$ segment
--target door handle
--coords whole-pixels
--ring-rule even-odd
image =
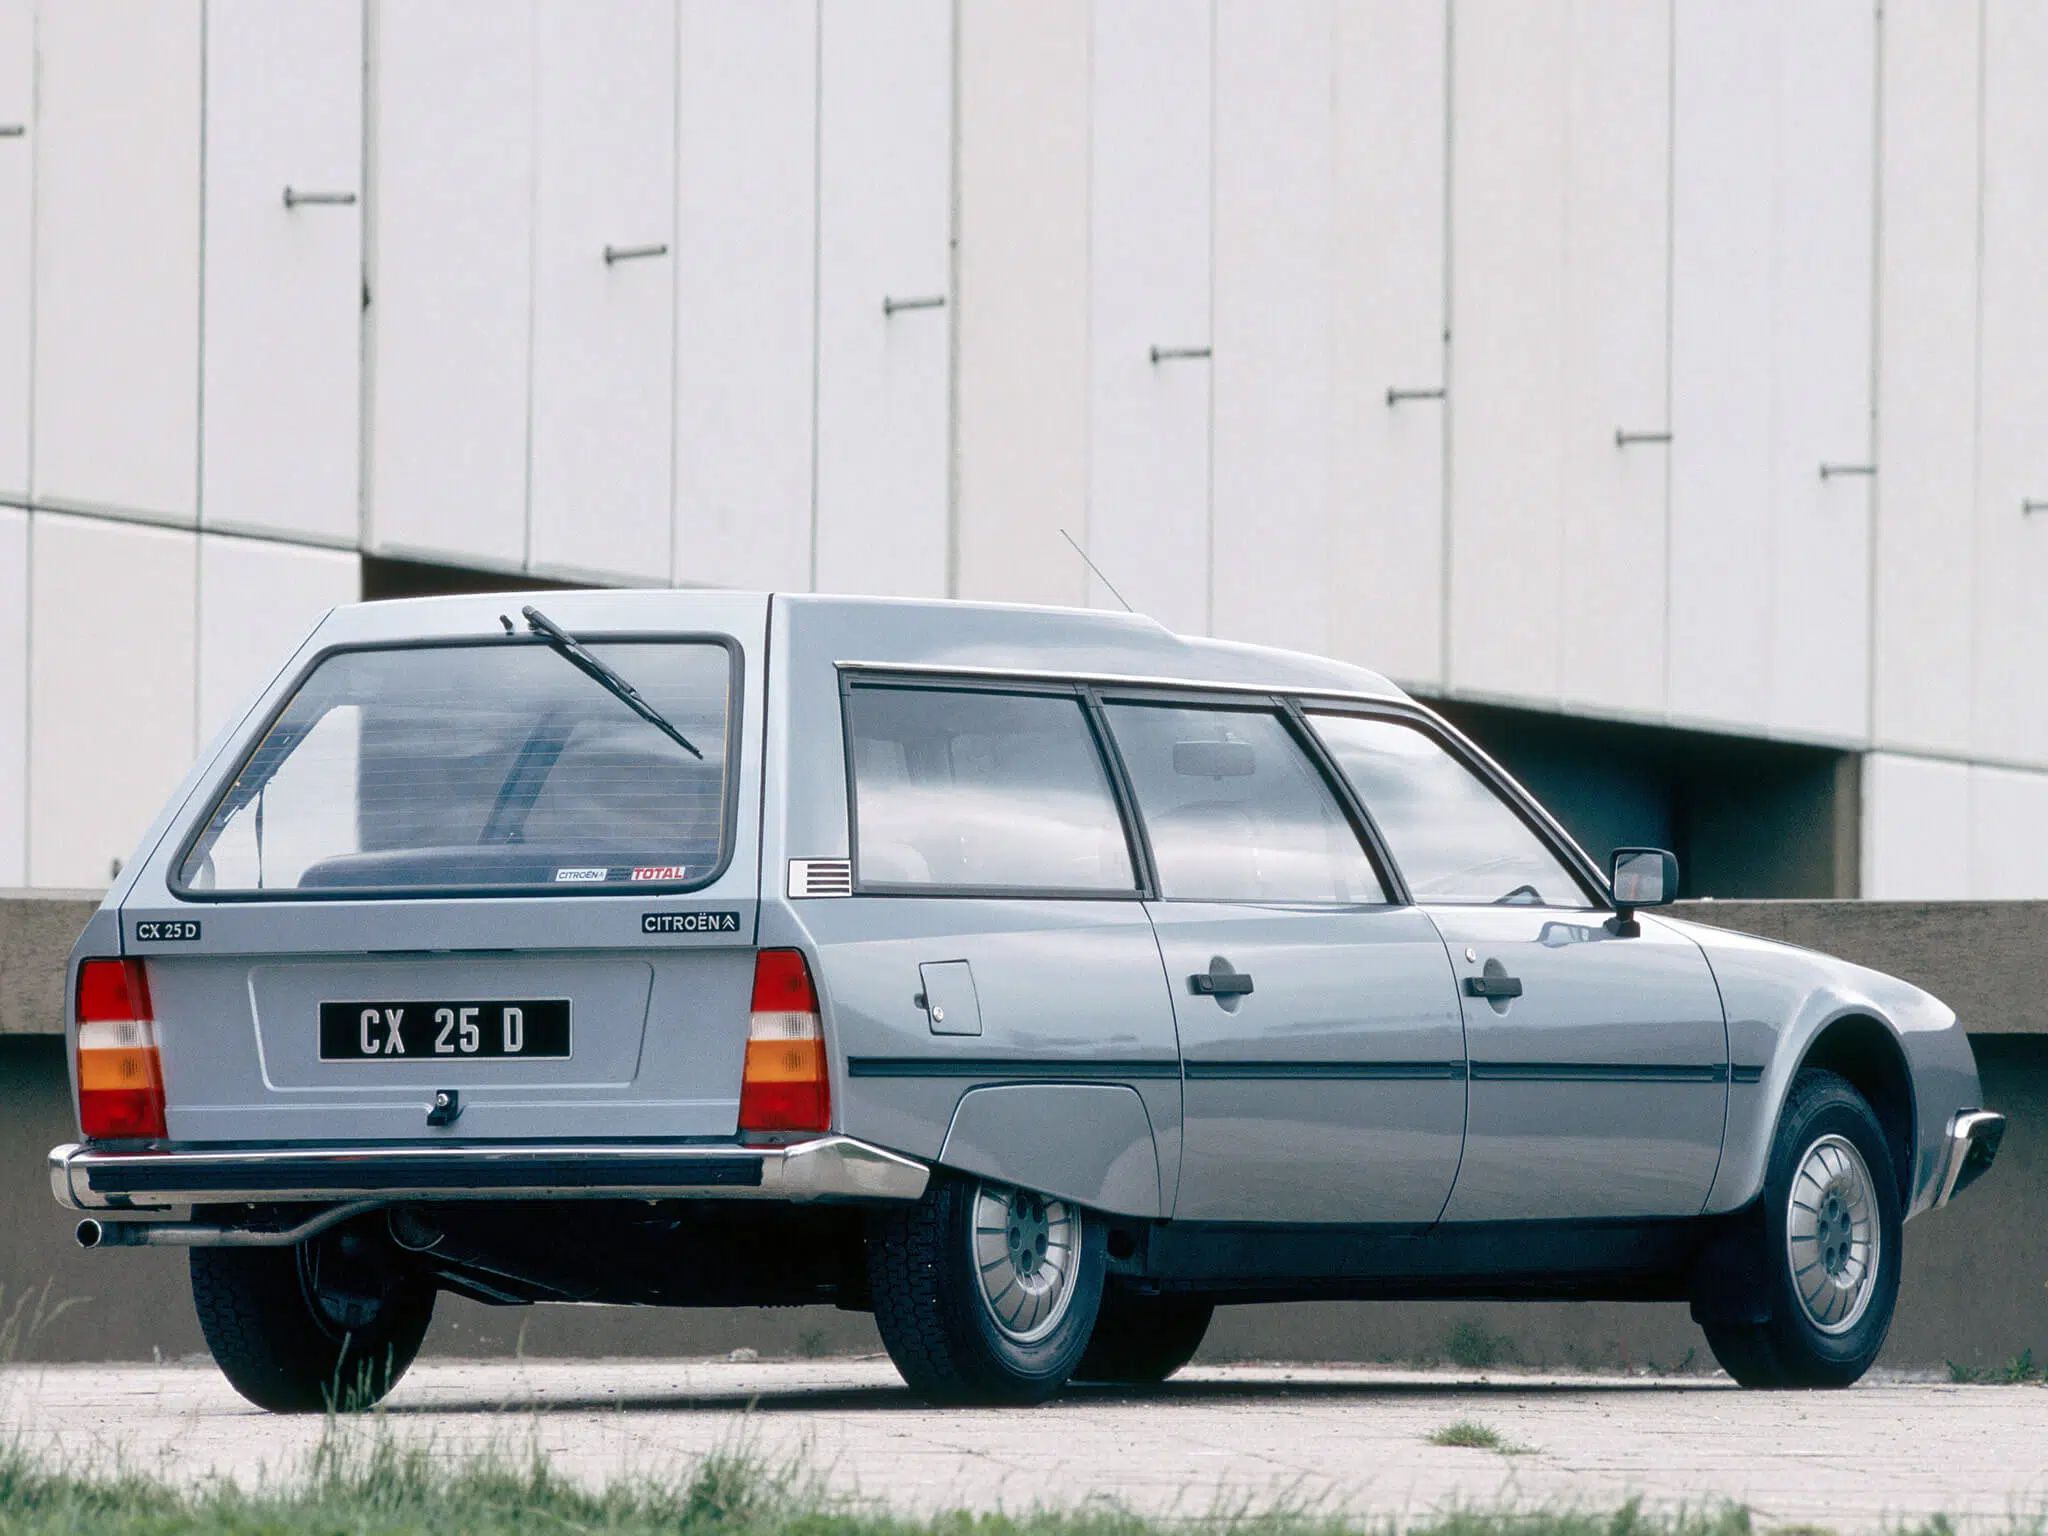
[[[1465,994],[1476,998],[1495,999],[1507,999],[1523,996],[1523,985],[1521,979],[1510,976],[1483,975],[1466,977],[1463,986]]]
[[[1249,973],[1214,969],[1191,974],[1189,980],[1195,994],[1223,997],[1249,995],[1254,991],[1253,978]]]

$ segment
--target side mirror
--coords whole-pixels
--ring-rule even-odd
[[[1639,937],[1641,927],[1633,920],[1637,908],[1667,905],[1677,899],[1679,870],[1676,857],[1668,851],[1648,848],[1619,848],[1612,853],[1611,884],[1616,914],[1610,926],[1619,936]]]

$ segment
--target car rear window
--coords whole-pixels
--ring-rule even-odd
[[[545,891],[557,893],[704,884],[723,867],[731,796],[728,742],[737,652],[717,641],[591,642],[587,647],[702,754],[693,754],[548,645],[523,639],[489,643],[366,649],[331,653],[314,668],[240,766],[178,867],[176,887],[190,896]]]

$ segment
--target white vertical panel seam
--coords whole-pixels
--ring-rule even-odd
[[[32,5],[29,11],[30,45],[30,83],[27,109],[29,138],[27,147],[29,187],[28,196],[29,227],[26,232],[25,253],[28,267],[27,290],[28,319],[27,330],[27,395],[24,403],[26,436],[22,491],[25,498],[32,498],[36,490],[36,432],[38,307],[40,162],[41,125],[40,114],[41,61],[39,24],[41,7]],[[24,882],[26,878],[26,846],[24,842]],[[24,757],[28,753],[24,734]]]
[[[822,210],[825,49],[824,0],[816,0],[813,9],[814,38],[813,123],[813,181],[811,335],[810,505],[808,574],[807,589],[816,592],[818,585],[819,514],[822,350],[822,276],[824,232]]]
[[[1216,371],[1213,348],[1216,331],[1217,247],[1218,209],[1217,186],[1218,145],[1220,129],[1219,41],[1223,0],[1209,0],[1208,95],[1209,131],[1207,178],[1208,190],[1207,329],[1212,350],[1206,402],[1206,438],[1207,472],[1204,478],[1204,586],[1203,634],[1215,634],[1215,545]]]
[[[1665,339],[1662,419],[1667,436],[1671,432],[1675,402],[1676,227],[1678,202],[1677,167],[1678,109],[1678,0],[1667,0],[1667,70],[1664,295]],[[1674,600],[1673,507],[1675,494],[1674,453],[1668,446],[1663,456],[1662,617],[1663,633],[1659,706],[1668,711],[1671,706],[1672,609]]]
[[[1886,39],[1884,0],[1875,0],[1872,6],[1871,207],[1869,230],[1871,284],[1868,314],[1867,445],[1865,462],[1883,468],[1877,457],[1880,444],[1882,325],[1882,299],[1884,284],[1884,202]],[[1878,675],[1881,655],[1879,635],[1879,580],[1884,482],[1881,473],[1869,479],[1864,509],[1866,527],[1865,572],[1866,608],[1865,701],[1864,736],[1874,740],[1877,728]]]
[[[1094,398],[1095,230],[1095,108],[1097,92],[1095,71],[1097,30],[1095,6],[1089,5],[1084,30],[1084,59],[1082,72],[1083,178],[1081,205],[1083,212],[1081,315],[1082,342],[1079,387],[1081,394],[1080,492],[1080,544],[1084,551],[1092,550],[1093,462],[1095,411]],[[1093,582],[1085,569],[1080,578],[1081,606],[1093,606]]]
[[[943,312],[947,332],[945,394],[945,597],[959,597],[960,517],[960,458],[959,407],[962,287],[961,283],[962,185],[962,0],[952,0],[947,10],[948,108],[948,237],[947,268],[948,301]]]
[[[372,491],[375,351],[371,307],[370,276],[374,260],[377,217],[376,53],[378,0],[362,0],[359,154],[360,210],[357,312],[358,384],[357,462],[358,468],[357,549],[369,549],[372,511]]]
[[[542,34],[540,0],[530,0],[526,8],[530,43],[527,99],[532,135],[527,171],[527,300],[525,322],[523,381],[525,403],[524,464],[522,491],[522,570],[532,570],[534,474],[534,416],[536,348],[535,333],[541,238],[540,180],[547,127],[543,112],[541,81]]]
[[[1984,289],[1986,209],[1988,200],[1987,137],[1989,110],[1988,38],[1989,26],[1989,0],[1978,0],[1976,179],[1972,321],[1971,511],[1967,521],[1970,619],[1967,631],[1968,688],[1965,741],[1972,750],[1979,745],[1978,718],[1980,651],[1978,613],[1981,594],[1981,523],[1983,515],[1983,431]]]
[[[1443,108],[1442,289],[1441,381],[1443,393],[1441,417],[1442,457],[1439,529],[1438,683],[1448,693],[1452,688],[1452,626],[1454,531],[1453,501],[1456,394],[1454,388],[1452,335],[1454,330],[1456,85],[1456,0],[1444,0],[1445,35]]]
[[[681,584],[678,570],[680,498],[681,479],[678,462],[681,442],[679,423],[683,345],[681,318],[683,307],[682,211],[683,35],[681,0],[669,0],[671,27],[669,42],[671,79],[670,122],[671,164],[667,190],[670,205],[669,260],[671,307],[668,330],[671,356],[669,409],[666,414],[669,443],[665,458],[669,482],[666,509],[668,551],[666,563],[667,585],[672,588]]]
[[[198,326],[195,362],[196,372],[194,519],[192,610],[190,732],[186,749],[188,756],[195,753],[200,726],[200,677],[203,619],[202,565],[199,545],[206,523],[205,481],[207,392],[206,387],[206,361],[208,342],[206,294],[210,88],[210,28],[212,0],[201,0],[200,17],[197,197],[199,201],[197,283]]]

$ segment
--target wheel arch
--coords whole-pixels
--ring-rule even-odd
[[[1832,1020],[1815,1035],[1800,1059],[1799,1069],[1827,1070],[1843,1078],[1866,1100],[1884,1132],[1902,1207],[1912,1202],[1917,1150],[1917,1107],[1912,1076],[1902,1045],[1892,1028],[1870,1013],[1850,1011]]]

